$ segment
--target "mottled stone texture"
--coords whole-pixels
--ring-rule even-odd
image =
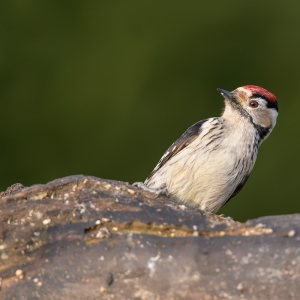
[[[13,186],[0,195],[0,299],[86,299],[134,299],[138,300],[193,299],[299,299],[300,289],[300,236],[300,214],[268,217],[249,221],[242,224],[229,219],[199,211],[174,203],[170,199],[140,190],[126,183],[79,175],[56,180],[44,185],[37,185],[27,188],[19,184]]]

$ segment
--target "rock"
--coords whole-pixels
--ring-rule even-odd
[[[133,299],[139,300],[188,299],[297,299],[300,292],[300,239],[298,235],[300,231],[300,214],[267,217],[240,223],[233,220],[180,205],[167,198],[140,190],[126,183],[87,176],[77,175],[56,180],[44,185],[25,187],[19,184],[0,194],[0,299]]]

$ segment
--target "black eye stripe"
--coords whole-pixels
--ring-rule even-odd
[[[261,98],[267,101],[268,102],[270,101],[262,94],[258,93],[254,93],[250,98]]]
[[[275,108],[278,112],[278,106],[277,101],[275,102],[271,101],[273,102],[269,101],[269,99],[262,94],[258,93],[254,93],[250,98],[252,99],[259,98],[266,100],[267,104],[267,107],[270,108]]]

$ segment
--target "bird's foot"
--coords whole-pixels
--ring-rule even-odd
[[[158,196],[156,197],[162,196],[170,197],[168,196],[170,196],[169,192],[167,188],[162,189],[156,188],[151,188],[147,186],[147,185],[142,182],[136,182],[132,184],[132,185],[137,187],[143,190],[147,191],[151,193],[154,193]]]
[[[221,217],[225,220],[230,222],[234,221],[232,217],[228,216],[227,217],[223,214],[220,214],[219,217]]]

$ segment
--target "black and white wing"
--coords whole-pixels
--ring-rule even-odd
[[[199,135],[201,133],[203,124],[207,122],[210,119],[206,119],[198,122],[189,127],[168,149],[159,161],[155,168],[154,169],[150,174],[145,181],[146,185],[151,179],[154,174],[160,169],[173,157],[179,152],[186,147],[196,139]]]

